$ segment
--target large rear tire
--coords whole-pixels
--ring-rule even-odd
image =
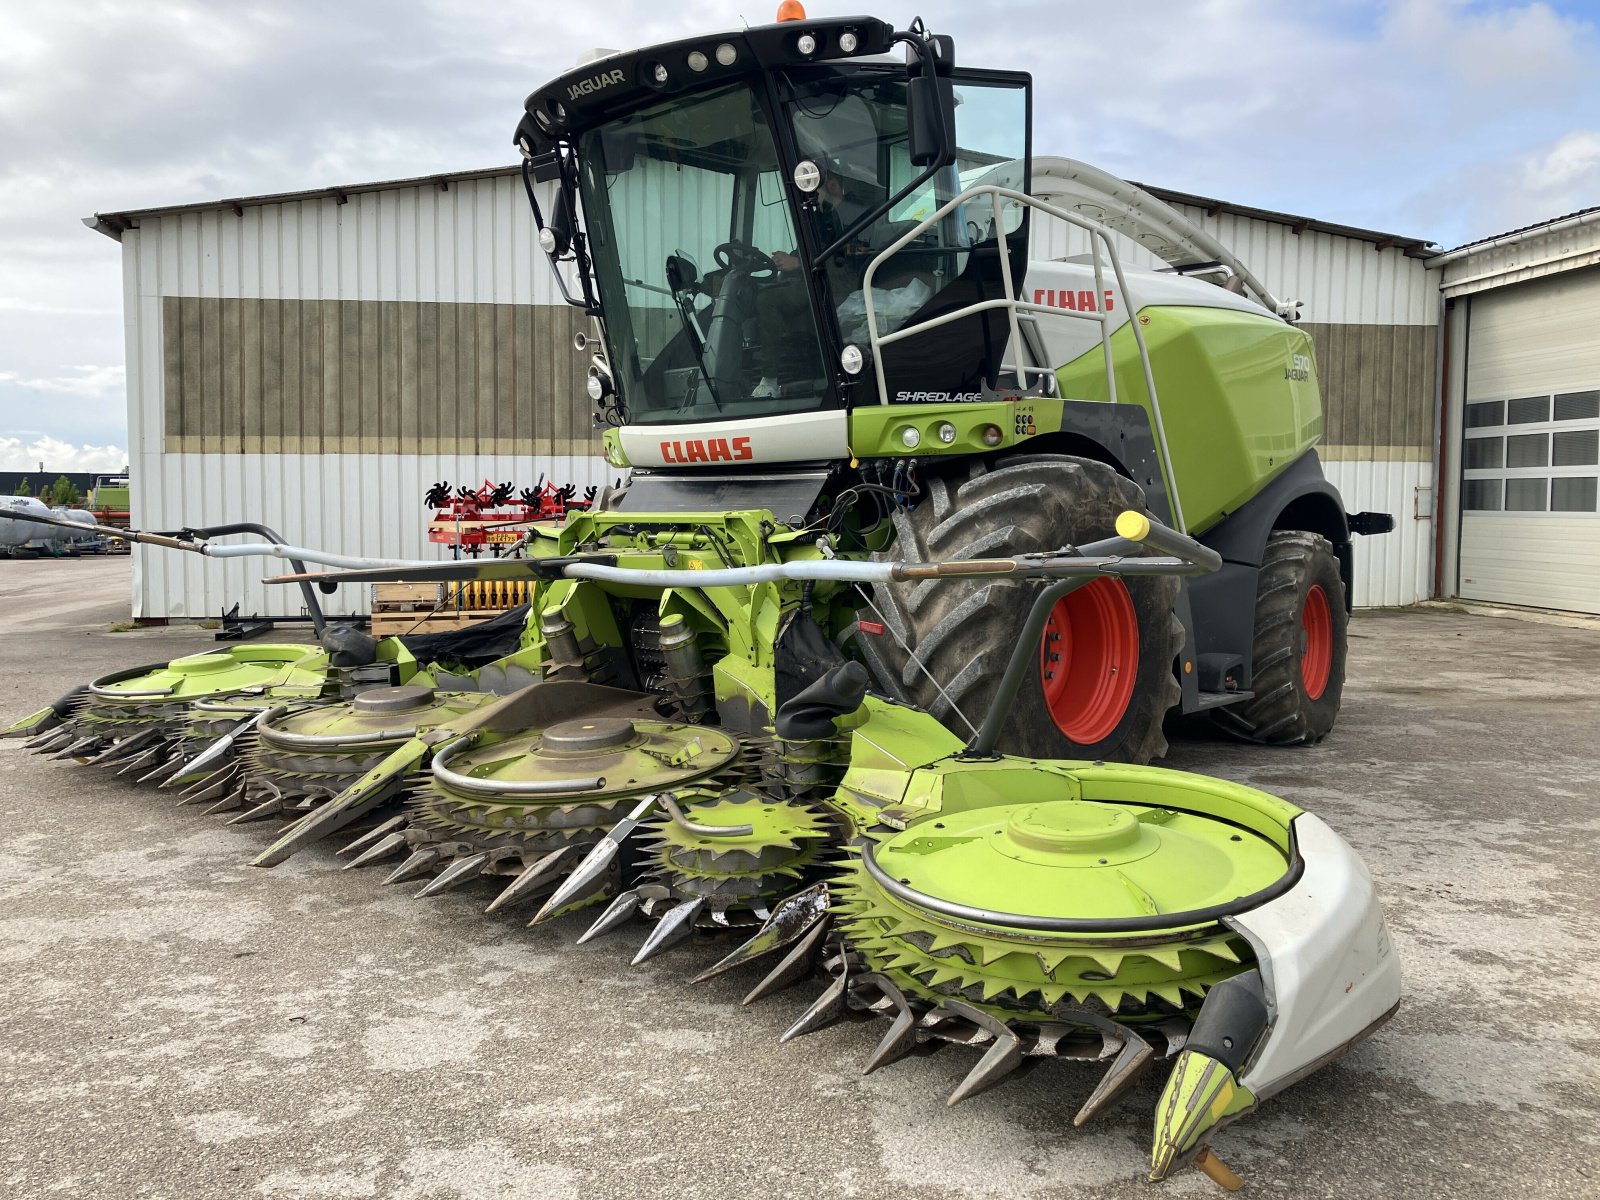
[[[1276,531],[1269,536],[1258,581],[1252,679],[1253,699],[1215,711],[1212,718],[1224,730],[1242,739],[1265,744],[1316,744],[1333,728],[1339,710],[1347,656],[1347,615],[1338,560],[1331,544],[1320,535],[1299,531]]]
[[[1000,742],[1003,752],[1035,757],[1080,758],[1145,763],[1167,752],[1162,720],[1181,695],[1172,667],[1183,645],[1183,630],[1173,611],[1180,583],[1173,577],[1106,578],[1073,592],[1056,606],[1040,646],[1032,650],[1029,669]],[[1146,512],[1141,489],[1101,462],[1060,455],[1025,455],[988,464],[975,460],[925,481],[926,495],[913,510],[894,513],[895,542],[877,558],[955,560],[1042,552],[1112,536],[1117,515],[1129,509]],[[874,587],[871,597],[888,630],[858,637],[861,653],[881,688],[903,702],[925,708],[963,738],[984,721],[1039,583],[999,578],[976,583],[937,581]]]

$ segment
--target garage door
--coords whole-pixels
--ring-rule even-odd
[[[1459,595],[1468,599],[1600,613],[1600,269],[1587,269],[1472,296],[1469,314],[1464,428]]]

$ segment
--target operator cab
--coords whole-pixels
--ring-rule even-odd
[[[1026,208],[1007,203],[997,216],[987,196],[926,225],[939,208],[977,181],[1026,190],[1030,81],[1020,73],[955,70],[949,42],[919,28],[902,34],[871,18],[787,22],[614,55],[577,69],[530,96],[517,137],[526,157],[525,178],[556,181],[558,198],[547,225],[535,199],[542,246],[575,271],[569,299],[601,320],[608,351],[602,401],[613,424],[668,425],[810,413],[890,400],[903,393],[958,398],[996,384],[1007,335],[1003,311],[979,312],[883,349],[888,395],[879,397],[870,365],[869,319],[881,334],[987,299],[1006,299],[998,257],[1008,253],[1019,285],[1025,268]],[[863,284],[869,263],[914,233],[875,269],[870,294]],[[908,46],[908,65],[883,57],[898,42]]]

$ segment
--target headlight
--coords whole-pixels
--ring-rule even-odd
[[[915,449],[920,443],[920,433],[914,426],[907,426],[901,432],[900,439],[903,445],[908,449]]]
[[[538,242],[542,250],[548,255],[556,254],[558,242],[554,232],[550,227],[545,227],[538,232]]]
[[[709,60],[703,52],[696,50],[690,52],[687,57],[687,63],[691,70],[698,73],[706,70],[709,65]]]
[[[840,35],[838,43],[840,51],[846,54],[854,53],[859,44],[857,35],[853,32],[847,30]]]
[[[586,391],[590,399],[598,403],[604,398],[605,392],[604,384],[598,374],[591,374],[586,381]]]
[[[729,43],[722,43],[716,49],[715,54],[717,62],[724,67],[731,67],[737,60],[738,55],[736,47]]]
[[[841,366],[846,373],[853,376],[860,372],[864,363],[864,356],[859,347],[854,345],[847,345],[841,353],[840,360]]]
[[[940,442],[946,445],[954,443],[957,436],[957,429],[952,423],[942,422],[937,428],[936,433]]]

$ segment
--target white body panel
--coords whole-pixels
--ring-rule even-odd
[[[794,462],[849,457],[847,412],[835,410],[739,420],[715,421],[676,425],[626,425],[619,430],[622,447],[631,465],[645,467]]]
[[[1052,367],[1062,366],[1099,347],[1102,330],[1098,322],[1071,316],[1072,312],[1104,313],[1109,319],[1107,332],[1114,333],[1128,322],[1130,313],[1149,306],[1179,306],[1230,309],[1264,317],[1272,316],[1261,305],[1202,280],[1124,265],[1124,273],[1132,294],[1131,300],[1122,296],[1108,262],[1102,265],[1103,295],[1097,293],[1093,264],[1086,257],[1065,260],[1029,262],[1025,300],[1063,310],[1061,319],[1037,314],[1036,326]]]
[[[1260,1099],[1280,1090],[1369,1029],[1394,1007],[1401,995],[1400,969],[1368,871],[1356,853],[1324,822],[1308,812],[1297,817],[1294,825],[1305,868],[1300,881],[1284,896],[1227,922],[1252,942],[1262,971],[1272,1020],[1266,1040],[1239,1080]]]

